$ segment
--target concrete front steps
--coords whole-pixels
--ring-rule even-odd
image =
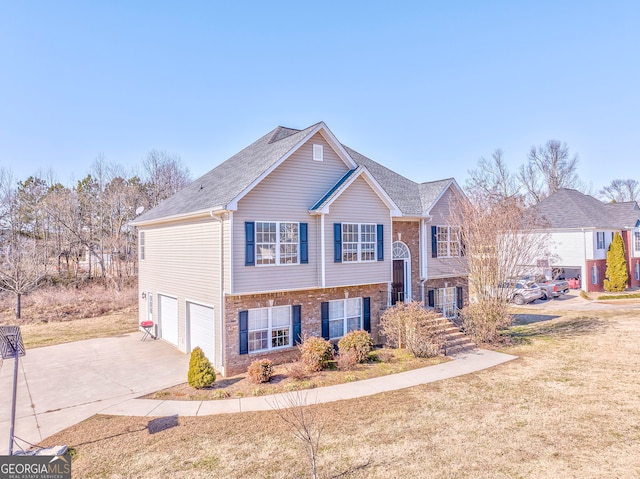
[[[445,336],[445,342],[442,348],[443,355],[450,356],[463,352],[475,349],[477,349],[477,344],[473,341],[456,326],[453,322],[446,318],[442,317],[434,320],[435,325],[440,329]]]

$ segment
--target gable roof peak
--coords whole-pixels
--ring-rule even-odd
[[[270,144],[279,141],[301,131],[302,130],[290,128],[279,126],[273,131],[273,133],[271,137],[268,142]]]

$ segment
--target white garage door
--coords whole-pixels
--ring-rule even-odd
[[[178,345],[178,302],[176,298],[167,297],[163,295],[159,295],[159,308],[160,332],[162,339],[176,346]]]
[[[187,303],[187,313],[189,324],[189,330],[190,346],[191,350],[198,346],[202,349],[209,361],[213,364],[215,360],[214,355],[214,315],[213,308],[193,303]]]

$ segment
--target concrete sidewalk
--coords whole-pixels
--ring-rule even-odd
[[[120,336],[88,340],[27,350],[27,355],[20,360],[15,437],[19,439],[18,446],[25,449],[60,431],[96,414],[161,417],[166,416],[196,416],[272,409],[277,404],[286,404],[286,395],[281,394],[266,396],[204,401],[177,401],[137,399],[142,396],[186,381],[189,357],[162,341],[140,341],[140,332]],[[354,398],[405,388],[475,372],[512,360],[514,356],[486,350],[474,350],[454,357],[452,361],[433,366],[382,377],[314,389],[300,392],[307,404],[328,402]],[[5,361],[0,373],[0,454],[5,450],[4,437],[8,446],[14,361]]]
[[[305,404],[315,404],[357,398],[410,387],[467,374],[492,367],[517,358],[517,356],[486,350],[478,350],[466,352],[454,357],[452,361],[432,366],[370,379],[300,391]],[[191,401],[138,399],[128,399],[104,409],[99,413],[111,415],[162,417],[167,416],[198,416],[251,411],[271,410],[277,405],[284,405],[288,403],[288,396],[284,393],[265,396],[215,400]]]

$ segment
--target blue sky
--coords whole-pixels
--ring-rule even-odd
[[[638,143],[640,123],[640,1],[580,2],[559,1],[405,2],[349,1],[301,2],[152,2],[132,1],[40,2],[0,0],[0,163],[19,180],[51,168],[65,185],[86,175],[92,162],[101,154],[107,161],[133,167],[153,148],[178,154],[196,178],[278,125],[301,128],[323,120],[341,142],[419,182],[455,176],[461,185],[481,156],[488,157],[500,147],[512,169],[525,161],[531,145],[540,145],[553,138],[567,143],[572,153],[579,153],[579,177],[596,191],[615,178],[640,178]]]

